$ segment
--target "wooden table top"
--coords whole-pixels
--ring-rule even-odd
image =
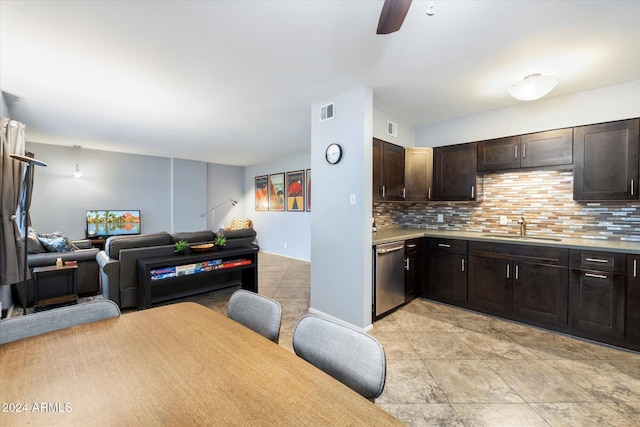
[[[344,385],[285,349],[222,315],[195,303],[179,303],[126,314],[119,317],[74,327],[6,344],[0,346],[0,425],[105,425],[114,426],[179,425],[184,426],[207,425],[402,425],[399,421]]]

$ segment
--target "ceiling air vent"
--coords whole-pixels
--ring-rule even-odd
[[[334,103],[330,103],[320,107],[320,122],[328,120],[333,118],[335,109],[334,108]]]
[[[397,137],[397,123],[396,123],[389,121],[387,123],[387,134],[391,136]]]

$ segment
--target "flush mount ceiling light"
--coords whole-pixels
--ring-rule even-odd
[[[508,88],[508,92],[513,98],[524,101],[536,100],[546,95],[554,89],[559,80],[557,77],[550,75],[542,75],[538,73],[529,75],[518,81]]]

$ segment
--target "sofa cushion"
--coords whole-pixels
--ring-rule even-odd
[[[57,231],[50,234],[39,234],[38,239],[47,250],[49,252],[64,252],[73,251],[77,249],[77,247],[71,243],[69,239],[61,233]]]
[[[113,236],[108,238],[105,244],[105,252],[107,252],[110,258],[119,259],[119,254],[121,249],[168,245],[173,245],[171,235],[165,232],[157,232],[159,233],[146,234],[131,236]]]
[[[227,239],[227,244],[230,240],[244,238],[255,238],[256,234],[255,230],[252,228],[244,228],[246,229],[230,230],[217,233],[220,235],[224,235]]]
[[[215,232],[208,230],[192,232],[184,232],[176,233],[172,235],[172,239],[173,243],[183,240],[189,243],[202,242],[208,242],[213,241],[215,237]]]

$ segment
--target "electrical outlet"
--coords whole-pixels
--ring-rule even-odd
[[[350,205],[356,205],[356,195],[355,193],[351,193],[350,196]]]
[[[502,225],[508,225],[508,219],[506,215],[500,215],[499,218],[499,224]]]
[[[437,214],[437,222],[441,223],[444,222],[443,215],[444,214]]]

